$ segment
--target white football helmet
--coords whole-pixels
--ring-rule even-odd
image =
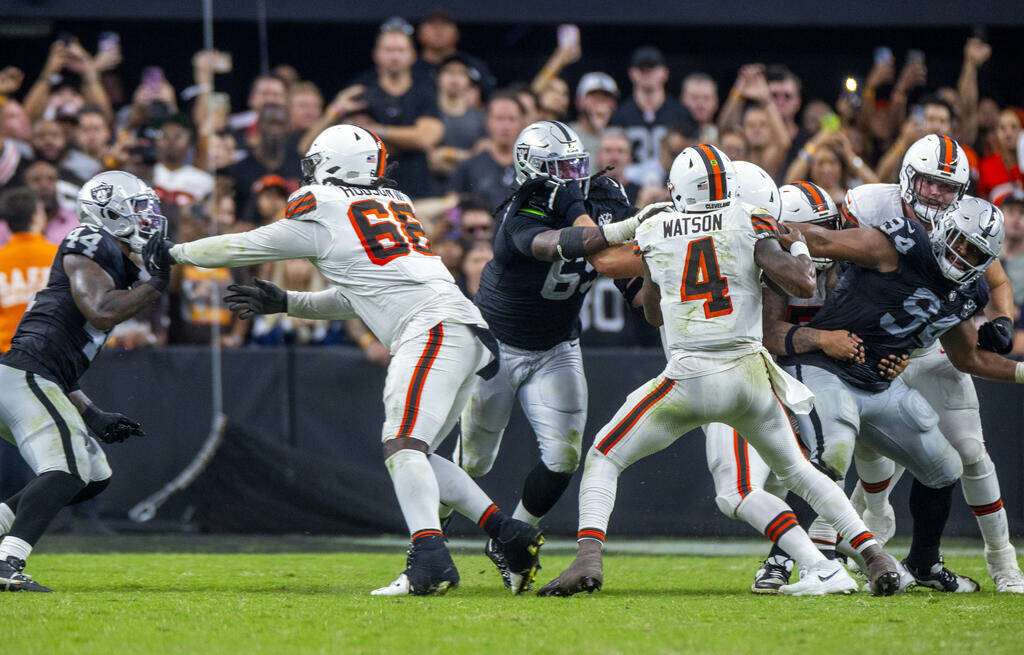
[[[301,162],[303,184],[337,184],[361,186],[372,186],[384,176],[388,152],[382,140],[369,130],[350,124],[342,124],[327,128],[316,137]]]
[[[77,215],[80,223],[97,227],[107,232],[119,240],[128,244],[133,252],[140,253],[150,237],[157,234],[166,235],[166,219],[162,216],[157,195],[150,187],[137,177],[124,171],[114,170],[97,174],[83,185],[77,194]]]
[[[980,198],[965,197],[953,210],[949,211],[933,227],[929,235],[938,265],[947,278],[961,285],[970,283],[982,275],[998,256],[1005,236],[1003,215],[1000,209]]]
[[[733,163],[725,153],[713,145],[702,144],[685,148],[675,159],[670,169],[668,187],[672,201],[677,211],[684,212],[706,212],[725,208],[731,205],[736,198],[737,175]]]
[[[744,203],[766,210],[778,221],[782,208],[779,190],[774,181],[762,168],[748,161],[733,161],[736,174],[738,198]]]
[[[522,184],[528,180],[540,177],[549,177],[561,182],[573,179],[586,180],[590,175],[590,157],[575,131],[562,122],[545,120],[536,122],[524,128],[517,138],[514,147],[514,165],[517,183]]]
[[[819,186],[809,182],[800,181],[780,187],[781,209],[781,222],[809,223],[832,230],[841,229],[841,217],[835,201]],[[826,269],[833,263],[830,258],[811,257],[818,270]]]
[[[903,159],[899,175],[899,185],[903,200],[912,207],[915,214],[930,228],[963,197],[970,180],[970,168],[967,156],[962,147],[952,138],[944,135],[930,134],[920,139],[909,147]],[[929,197],[921,194],[920,185],[926,181],[935,182],[942,189]],[[952,196],[949,201],[937,195]]]

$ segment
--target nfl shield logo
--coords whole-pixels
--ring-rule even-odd
[[[92,197],[99,205],[106,205],[110,200],[112,196],[112,185],[108,184],[101,184],[93,188],[91,192]]]

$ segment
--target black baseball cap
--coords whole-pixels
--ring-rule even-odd
[[[634,68],[646,69],[665,65],[665,60],[661,52],[658,48],[651,46],[642,46],[634,51],[632,56],[630,66]]]

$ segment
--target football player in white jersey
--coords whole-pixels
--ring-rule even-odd
[[[629,395],[617,414],[599,431],[587,456],[581,487],[577,557],[568,569],[538,592],[542,595],[566,595],[599,589],[604,581],[601,552],[621,470],[641,458],[659,451],[696,426],[718,421],[736,428],[755,447],[784,485],[803,497],[851,539],[866,561],[873,593],[894,594],[899,582],[893,560],[879,547],[843,493],[829,478],[815,469],[801,452],[784,407],[806,415],[813,401],[812,393],[777,366],[761,343],[761,272],[792,294],[808,297],[815,291],[813,264],[800,246],[793,245],[795,256],[779,247],[777,221],[765,211],[748,209],[736,201],[734,164],[714,146],[687,147],[674,161],[669,177],[669,189],[676,211],[655,213],[642,222],[635,236],[644,261],[643,303],[649,322],[663,326],[670,359],[664,372]],[[807,577],[783,592],[820,593],[821,586],[846,574],[841,565],[812,552]],[[756,528],[775,537],[798,528],[793,512],[782,511]]]
[[[285,312],[304,318],[335,319],[359,316],[392,353],[384,390],[385,420],[382,433],[384,458],[412,539],[406,569],[393,584],[373,592],[384,595],[442,593],[458,584],[459,575],[445,546],[438,513],[440,500],[475,521],[493,538],[509,565],[527,587],[539,567],[537,552],[544,540],[538,528],[504,515],[460,467],[432,453],[456,423],[476,378],[497,372],[489,346],[495,345],[478,310],[461,292],[439,258],[432,251],[409,198],[387,179],[385,144],[372,132],[350,124],[325,129],[314,141],[302,163],[306,184],[289,198],[285,219],[248,232],[212,237],[171,247],[166,241],[149,248],[143,256],[155,267],[179,262],[209,268],[242,266],[295,258],[308,258],[332,284],[328,290],[314,293],[287,293],[261,280],[256,287],[236,287],[227,300],[244,314]],[[595,227],[574,234],[580,249],[608,247],[604,232]]]
[[[962,488],[965,499],[975,515],[984,539],[987,569],[999,592],[1024,593],[1024,580],[1009,538],[1007,518],[994,465],[985,447],[976,391],[970,376],[955,369],[939,345],[914,352],[902,378],[909,387],[920,392],[939,416],[939,429],[960,455],[963,466]],[[969,180],[969,166],[966,154],[956,141],[947,136],[931,134],[917,141],[908,149],[901,167],[899,184],[868,184],[849,190],[841,210],[844,218],[854,225],[877,226],[895,216],[918,220],[928,229],[964,196]],[[883,542],[895,532],[895,518],[887,497],[903,471],[901,466],[891,473],[891,463],[884,459],[864,460],[857,458],[856,465],[861,480],[852,499]],[[1013,343],[1013,296],[1010,281],[997,259],[985,272],[991,298],[985,309],[986,323],[979,328],[979,346],[1000,354],[1009,353]]]

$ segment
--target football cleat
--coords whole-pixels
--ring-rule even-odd
[[[793,560],[777,555],[766,558],[755,575],[751,588],[751,592],[757,594],[773,594],[778,593],[781,587],[788,584],[792,573]]]
[[[548,583],[537,592],[539,596],[552,596],[567,597],[583,591],[592,593],[601,589],[603,582],[602,545],[598,542],[589,539],[585,539],[579,542],[579,550],[576,557],[569,567],[556,578]]]
[[[941,557],[939,561],[932,565],[928,572],[917,571],[910,566],[905,558],[902,563],[915,579],[918,585],[949,593],[970,593],[980,591],[980,586],[978,582],[969,577],[957,574],[946,568]]]
[[[20,591],[52,593],[54,591],[34,581],[27,575],[22,572],[25,566],[25,561],[10,555],[6,560],[0,561],[0,591],[9,591],[13,592]]]
[[[545,538],[538,528],[520,520],[510,519],[505,522],[497,539],[489,539],[484,551],[498,569],[506,589],[517,595],[531,588],[537,573],[540,569],[539,554],[540,547],[545,543]]]
[[[858,584],[849,574],[840,562],[826,559],[815,563],[808,570],[801,569],[800,580],[793,584],[782,585],[778,590],[782,594],[792,596],[812,596],[840,593],[848,594],[858,590]]]
[[[442,540],[430,541],[423,539],[418,543],[412,544],[407,551],[407,568],[390,585],[373,590],[370,595],[394,596],[403,595],[442,595],[450,589],[458,587],[460,576],[449,553]]]
[[[994,550],[985,547],[985,556],[987,569],[989,574],[995,583],[997,592],[1014,593],[1024,593],[1024,577],[1017,563],[1016,552],[1013,546],[1009,544],[1003,548]]]
[[[886,504],[885,509],[882,513],[874,513],[869,509],[865,509],[861,515],[866,526],[880,546],[884,546],[895,534],[896,528],[896,523],[895,514],[891,504]]]
[[[869,583],[869,589],[872,595],[879,596],[892,596],[900,590],[900,575],[897,561],[876,544],[872,544],[860,552],[864,562]]]
[[[898,561],[890,555],[889,556],[895,564],[897,573],[899,577],[899,584],[896,593],[902,593],[913,587],[917,584],[915,577],[910,572],[903,563]],[[862,586],[862,590],[869,592],[871,591],[870,583],[866,583]]]

